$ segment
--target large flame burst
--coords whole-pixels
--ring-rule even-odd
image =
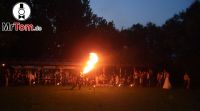
[[[96,53],[90,53],[89,60],[88,60],[86,65],[83,70],[83,74],[86,74],[92,70],[95,66],[98,61],[98,57]]]

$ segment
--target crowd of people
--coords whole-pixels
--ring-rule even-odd
[[[90,73],[83,75],[78,71],[72,70],[47,69],[40,70],[26,69],[6,69],[1,71],[1,75],[5,75],[4,76],[5,79],[1,79],[1,81],[4,81],[5,87],[11,86],[26,85],[34,86],[39,85],[48,85],[69,86],[71,85],[73,90],[76,86],[78,86],[80,90],[81,86],[90,86],[94,85],[98,87],[105,87],[103,86],[112,87],[120,87],[124,86],[131,87],[158,87],[166,89],[171,89],[172,87],[170,80],[170,75],[166,70],[155,73],[154,74],[152,70],[139,70],[133,69],[131,73],[127,74],[122,72],[116,73],[110,73],[110,74],[102,72],[94,71]],[[191,88],[190,87],[190,79],[189,74],[185,73],[184,75],[183,73],[183,79],[184,87],[187,89]]]

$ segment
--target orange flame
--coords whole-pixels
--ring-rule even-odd
[[[87,64],[85,68],[84,66],[83,73],[84,74],[86,74],[92,70],[98,61],[98,57],[96,53],[90,53],[90,56],[88,62],[87,60]]]

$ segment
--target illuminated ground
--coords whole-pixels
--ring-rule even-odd
[[[95,94],[93,90],[89,90],[88,88],[84,88],[79,91],[78,89],[70,90],[66,87],[44,86],[40,86],[34,88],[24,87],[0,88],[0,111],[60,111],[200,111],[200,90],[191,90],[175,89],[168,91],[160,89],[154,88],[96,88]]]

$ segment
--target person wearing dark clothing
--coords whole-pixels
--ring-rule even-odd
[[[79,91],[81,89],[83,81],[81,76],[79,75],[75,77],[74,76],[74,80],[72,80],[72,86],[71,90],[72,90],[77,87],[78,87]]]
[[[183,78],[184,80],[184,87],[185,89],[189,89],[190,87],[190,78],[188,74],[186,73],[185,73]]]

